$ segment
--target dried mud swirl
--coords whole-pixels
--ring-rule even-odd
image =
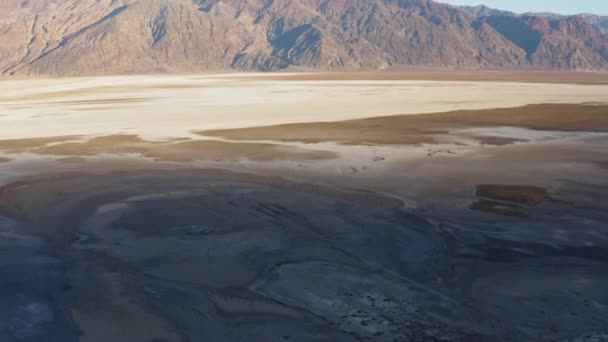
[[[523,341],[545,336],[570,340],[589,332],[600,333],[606,324],[608,274],[606,270],[605,246],[577,250],[566,243],[558,248],[539,242],[517,240],[504,232],[522,223],[516,218],[505,218],[491,226],[475,217],[429,219],[404,211],[401,201],[369,192],[337,190],[329,187],[289,182],[281,179],[217,171],[118,172],[110,174],[75,174],[33,179],[5,186],[0,192],[2,247],[0,309],[0,339],[11,341],[254,341],[359,341]]]

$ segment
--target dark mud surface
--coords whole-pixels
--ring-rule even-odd
[[[478,200],[469,207],[474,210],[501,215],[519,217],[528,217],[524,212],[526,206],[530,207],[537,206],[550,201],[557,201],[548,192],[545,188],[536,186],[509,185],[499,184],[484,184],[478,186],[475,194]]]
[[[344,190],[263,177],[216,171],[145,171],[104,174],[74,174],[26,180],[3,187],[0,196],[0,341],[461,341],[589,341],[608,335],[608,190],[583,184],[567,183],[571,201],[539,203],[522,218],[448,207],[440,215],[426,216],[406,211],[399,200],[369,192]]]

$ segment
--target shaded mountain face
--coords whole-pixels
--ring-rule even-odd
[[[583,14],[582,17],[588,22],[597,30],[602,33],[607,34],[608,34],[608,16],[600,16],[589,14]]]
[[[608,56],[608,38],[607,31],[608,22],[607,18],[588,14],[572,16],[566,16],[550,13],[531,13],[517,14],[512,12],[495,10],[484,6],[460,7],[464,10],[478,18],[480,22],[486,23],[525,51],[528,59],[533,66],[545,69],[549,68],[558,69],[605,69]]]
[[[582,18],[600,33],[608,33],[608,16],[602,16],[593,14],[585,13],[577,15],[564,15],[548,12],[536,13],[538,12],[530,12],[519,14],[514,12],[495,9],[484,5],[480,5],[476,6],[452,6],[458,8],[459,8],[479,18],[494,16],[523,17],[539,17],[554,20],[564,20],[576,17]]]
[[[372,70],[403,67],[427,67],[451,69],[485,69],[524,68],[597,70],[608,69],[607,37],[585,18],[550,19],[542,16],[511,16],[501,12],[471,11],[425,0],[31,0],[0,0],[0,72],[5,75],[65,75],[236,70]]]

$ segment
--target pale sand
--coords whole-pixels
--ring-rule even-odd
[[[120,133],[136,134],[149,139],[172,137],[192,137],[192,131],[310,122],[324,122],[402,114],[428,113],[467,109],[480,109],[521,106],[536,103],[571,103],[608,102],[608,93],[606,85],[554,84],[444,80],[384,80],[278,80],[276,75],[253,75],[179,76],[130,76],[37,80],[0,81],[0,135],[1,139],[12,139],[75,135],[104,135]]]

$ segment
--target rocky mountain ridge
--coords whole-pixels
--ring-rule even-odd
[[[588,18],[581,16],[558,18],[482,13],[425,0],[0,0],[0,73],[4,75],[49,75],[54,76],[129,73],[226,71],[231,70],[264,71],[287,70],[375,70],[406,67],[452,69],[521,69],[608,70],[608,36]]]
[[[574,15],[565,15],[548,12],[533,12],[517,13],[509,11],[495,9],[484,5],[480,5],[476,6],[453,6],[462,9],[475,16],[481,18],[493,16],[524,17],[540,17],[552,20],[565,20],[577,17],[584,19],[587,23],[591,24],[594,29],[601,33],[608,33],[608,16],[604,16],[588,13],[582,13]]]

